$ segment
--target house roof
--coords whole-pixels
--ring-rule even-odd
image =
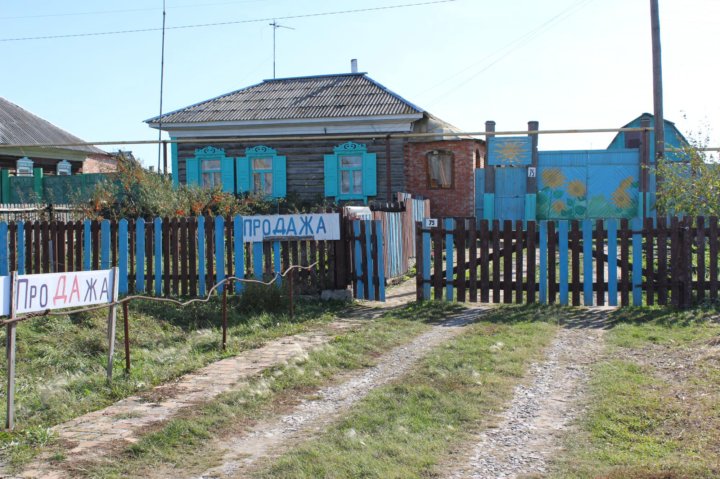
[[[0,96],[0,144],[17,145],[33,145],[79,143],[83,142],[83,140],[20,107]],[[91,146],[68,146],[56,148],[96,154],[107,154],[104,150]]]
[[[377,116],[414,115],[425,113],[424,111],[370,78],[364,73],[352,73],[265,80],[260,83],[147,120],[152,125],[156,125],[161,117],[163,123],[191,123],[278,120],[291,120]]]
[[[686,137],[682,134],[672,121],[664,119],[664,125],[665,131],[671,130],[676,137],[677,146],[690,144]],[[647,112],[646,111],[622,127],[623,128],[629,128],[640,127],[642,119],[648,119],[653,125],[654,115]],[[621,133],[615,135],[608,148],[612,147],[620,137]],[[666,137],[666,143],[674,144],[672,140]]]

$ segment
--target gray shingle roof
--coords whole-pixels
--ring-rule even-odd
[[[420,114],[422,110],[368,77],[363,73],[356,73],[266,80],[259,84],[239,90],[162,115],[162,123],[189,123],[235,121],[304,119]],[[159,116],[145,121],[157,125]]]
[[[60,144],[73,143],[80,143],[84,141],[77,137],[5,99],[0,96],[0,144],[21,145]],[[75,146],[73,147],[59,147],[63,149],[100,154],[106,154],[104,150],[91,146]]]

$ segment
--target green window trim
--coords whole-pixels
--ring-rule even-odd
[[[334,154],[324,156],[325,186],[325,197],[334,197],[337,201],[351,200],[361,200],[367,204],[368,198],[377,194],[377,161],[376,154],[367,152],[366,145],[348,142],[334,148]]]
[[[246,149],[245,156],[236,158],[237,192],[279,198],[286,198],[287,190],[287,161],[285,156],[277,155],[277,151],[264,145],[260,145]]]
[[[235,183],[234,158],[226,157],[224,149],[207,146],[206,147],[195,150],[195,156],[186,160],[186,181],[187,185],[193,185],[203,187],[212,187],[221,186],[223,192],[235,193]]]

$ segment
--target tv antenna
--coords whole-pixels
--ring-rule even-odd
[[[291,30],[295,30],[294,28],[278,24],[275,19],[269,25],[273,27],[273,79],[277,78],[276,77],[276,30],[279,28],[283,28]]]

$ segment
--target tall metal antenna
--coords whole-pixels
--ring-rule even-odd
[[[163,0],[162,27],[161,57],[160,95],[159,108],[158,131],[158,151],[157,168],[158,174],[161,170],[162,141],[162,125],[163,103],[164,70],[165,33],[166,19],[166,11],[165,0]]]
[[[275,19],[269,25],[273,27],[273,79],[277,78],[276,77],[276,30],[279,28],[283,28],[293,30],[295,30],[295,28],[290,27],[278,24]]]

